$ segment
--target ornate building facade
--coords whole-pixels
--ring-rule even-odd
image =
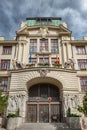
[[[71,32],[67,27],[66,23],[62,22],[61,18],[54,18],[50,17],[46,18],[36,17],[38,18],[27,18],[25,22],[22,23],[20,29],[16,32],[16,36],[14,40],[5,40],[4,37],[0,37],[0,76],[1,80],[0,87],[5,92],[9,92],[9,97],[7,113],[15,113],[19,108],[20,116],[22,116],[25,122],[53,122],[55,115],[58,121],[62,121],[63,117],[67,115],[68,108],[71,108],[72,113],[78,114],[77,109],[78,105],[82,103],[82,98],[84,94],[87,90],[87,37],[84,37],[83,40],[74,40]]]

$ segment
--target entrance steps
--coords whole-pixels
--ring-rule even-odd
[[[15,129],[17,130],[75,130],[70,128],[65,124],[67,123],[25,123],[18,128]]]

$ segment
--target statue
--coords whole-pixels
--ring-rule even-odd
[[[42,38],[46,38],[46,36],[48,33],[48,28],[46,27],[42,27],[41,29],[40,27],[40,32],[42,36]]]
[[[65,69],[71,67],[71,69],[74,69],[74,65],[75,63],[74,59],[68,59],[68,61],[64,63],[64,67]]]
[[[16,59],[13,60],[12,58],[12,63],[13,69],[17,69],[16,63]]]
[[[21,69],[26,68],[26,65],[16,59],[12,60],[13,69],[16,69],[23,68]]]

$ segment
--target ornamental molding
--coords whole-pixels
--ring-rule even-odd
[[[19,107],[20,111],[21,111],[24,104],[25,99],[25,95],[21,93],[19,94],[15,94],[9,95],[8,104],[8,109],[7,107],[8,111],[9,112],[16,111]]]
[[[46,37],[49,32],[48,33],[48,28],[44,26],[40,28],[40,33],[42,36],[42,38],[46,38]]]
[[[40,69],[38,72],[40,73],[40,77],[41,77],[45,78],[50,71],[48,69],[42,68],[44,69]]]

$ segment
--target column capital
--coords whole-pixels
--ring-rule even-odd
[[[19,40],[18,43],[22,45],[26,44],[28,42],[25,40]]]

